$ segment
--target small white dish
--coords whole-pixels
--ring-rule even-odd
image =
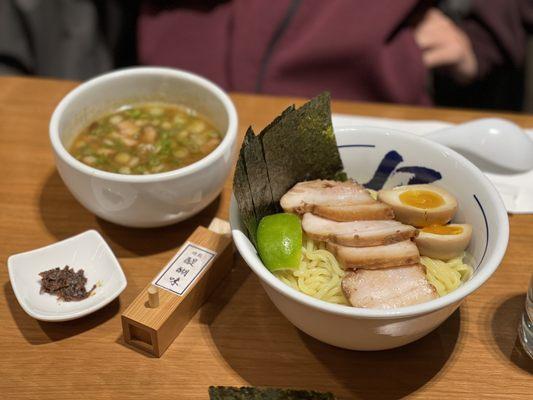
[[[16,297],[21,306],[27,314],[36,319],[44,321],[67,321],[82,317],[100,309],[119,296],[127,285],[127,280],[117,259],[108,245],[98,232],[94,230],[89,230],[80,234],[59,242],[34,250],[10,256],[7,262],[11,284]],[[86,299],[79,301],[67,302],[61,301],[55,296],[45,293],[40,294],[40,278],[39,273],[57,267],[62,268],[67,265],[77,271],[83,268],[87,281],[86,288],[89,289],[96,284],[96,288],[92,295]]]

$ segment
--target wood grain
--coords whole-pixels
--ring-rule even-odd
[[[370,353],[345,351],[321,343],[296,330],[272,305],[257,280],[239,257],[229,276],[160,359],[147,357],[122,345],[120,314],[199,224],[206,226],[214,216],[228,218],[230,181],[219,199],[195,218],[167,228],[141,230],[123,228],[98,219],[83,208],[70,194],[55,171],[53,158],[48,141],[48,121],[55,105],[76,84],[72,82],[14,78],[0,78],[0,253],[2,289],[0,302],[0,399],[46,399],[69,398],[105,399],[150,398],[206,399],[208,385],[261,385],[329,390],[343,399],[390,399],[406,397],[424,399],[507,399],[530,398],[533,391],[532,362],[523,355],[517,342],[517,328],[532,267],[533,216],[511,216],[511,242],[502,265],[490,280],[467,300],[443,325],[421,340],[397,350]],[[9,255],[51,243],[91,228],[97,229],[103,235],[119,258],[128,279],[128,286],[118,300],[91,316],[66,323],[40,323],[25,314],[14,297],[5,265]],[[438,119],[457,122],[488,115],[480,112],[343,102],[334,102],[333,109],[337,112],[410,119]],[[233,94],[240,118],[240,134],[251,123],[258,131],[285,107],[298,99]],[[533,116],[507,114],[509,118],[524,126],[533,126]]]
[[[122,314],[123,339],[126,343],[145,351],[157,357],[161,357],[168,347],[217,287],[220,282],[227,276],[233,265],[233,249],[231,236],[217,233],[200,225],[186,241],[210,250],[215,254],[213,259],[191,283],[190,287],[182,297],[163,289],[158,290],[158,307],[148,306],[149,297],[148,290],[155,287],[150,283],[139,294]],[[229,226],[229,222],[223,221]],[[214,221],[220,220],[216,217]]]

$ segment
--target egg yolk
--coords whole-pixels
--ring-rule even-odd
[[[409,190],[402,192],[399,196],[400,201],[405,204],[413,207],[425,209],[435,208],[440,206],[444,204],[445,202],[442,196],[434,192],[426,190]]]
[[[457,235],[462,233],[464,229],[460,226],[440,225],[431,225],[426,227],[425,227],[421,230],[424,232],[440,235]]]

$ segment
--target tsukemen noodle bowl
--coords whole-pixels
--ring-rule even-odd
[[[441,145],[412,134],[386,129],[358,127],[337,128],[334,133],[346,176],[370,189],[385,190],[404,185],[429,183],[454,195],[459,205],[453,221],[457,224],[468,223],[472,229],[472,238],[467,248],[465,261],[472,269],[472,275],[459,284],[454,290],[441,292],[431,300],[412,305],[386,309],[350,306],[336,291],[329,300],[325,301],[303,292],[290,271],[272,272],[267,269],[246,232],[247,230],[234,198],[231,205],[230,218],[234,240],[238,250],[254,273],[258,276],[264,289],[274,304],[286,318],[298,328],[316,339],[343,348],[359,350],[379,350],[397,347],[415,341],[435,329],[453,313],[467,296],[481,286],[495,271],[503,258],[508,242],[508,220],[505,208],[496,190],[479,169],[459,154]],[[319,251],[304,237],[303,262],[308,253]],[[431,258],[422,262],[430,267]],[[342,271],[335,268],[335,272],[342,278]]]
[[[108,221],[131,227],[154,227],[168,225],[185,219],[201,211],[219,195],[230,172],[236,151],[237,115],[231,99],[221,88],[204,78],[188,72],[169,68],[139,67],[115,71],[89,80],[68,93],[54,111],[50,124],[50,136],[59,174],[76,199],[91,212]]]

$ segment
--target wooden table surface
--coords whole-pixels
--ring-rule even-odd
[[[72,82],[21,78],[0,78],[0,277],[2,294],[0,298],[0,399],[49,399],[68,398],[111,399],[141,398],[206,399],[208,385],[247,385],[303,388],[332,391],[341,399],[390,399],[406,397],[430,399],[531,398],[533,391],[533,364],[523,353],[517,340],[517,328],[533,263],[533,216],[510,216],[511,237],[506,257],[495,275],[475,293],[437,330],[416,342],[395,350],[368,353],[343,350],[319,342],[298,331],[275,308],[241,258],[237,256],[234,269],[161,359],[147,357],[121,344],[120,314],[198,224],[207,224],[214,215],[227,218],[230,181],[219,199],[198,216],[186,222],[160,229],[128,229],[105,222],[85,210],[71,195],[56,172],[48,138],[48,120],[58,101],[77,84]],[[75,321],[60,323],[39,322],[25,314],[15,297],[9,281],[6,263],[8,256],[61,240],[88,229],[100,231],[119,258],[128,280],[128,286],[119,299],[92,315]],[[343,102],[334,102],[333,111],[338,112],[411,119],[437,119],[458,122],[487,114],[452,110]],[[235,94],[234,98],[240,117],[240,134],[250,123],[259,130],[296,99]],[[506,115],[523,126],[533,126],[533,116]]]

